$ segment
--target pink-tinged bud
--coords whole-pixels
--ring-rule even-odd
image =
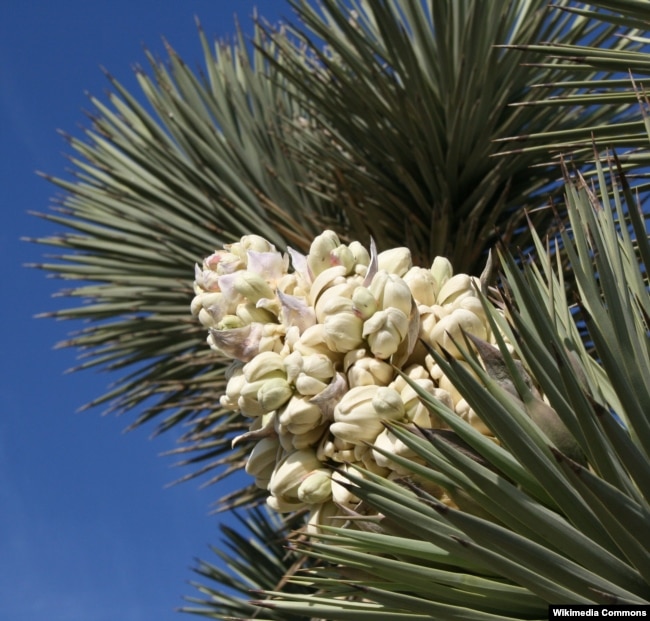
[[[332,262],[331,253],[340,245],[340,241],[337,235],[332,231],[327,230],[315,238],[311,244],[309,253],[307,257],[307,262],[311,273],[314,278],[326,269],[332,267],[335,263]]]

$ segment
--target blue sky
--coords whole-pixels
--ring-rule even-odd
[[[149,440],[152,427],[122,434],[131,418],[101,417],[99,411],[75,413],[79,407],[102,392],[113,378],[97,373],[63,374],[75,361],[75,351],[52,349],[75,325],[34,318],[35,314],[65,306],[65,302],[51,297],[61,284],[22,264],[42,260],[43,248],[20,241],[21,236],[37,237],[55,232],[53,226],[27,214],[28,210],[45,212],[56,189],[34,174],[36,170],[65,176],[67,146],[56,130],[80,135],[79,126],[87,123],[82,110],[90,108],[85,92],[101,97],[110,85],[99,68],[105,67],[132,91],[138,90],[130,67],[145,62],[143,45],[164,57],[163,35],[192,67],[201,64],[201,54],[193,16],[198,15],[207,34],[221,38],[234,31],[234,13],[249,32],[253,5],[272,22],[291,13],[285,0],[205,0],[181,1],[130,0],[96,1],[9,0],[0,7],[0,180],[3,223],[0,234],[2,292],[0,366],[0,619],[11,621],[165,621],[185,618],[173,610],[183,604],[182,596],[196,594],[187,582],[196,578],[190,569],[196,556],[213,560],[207,546],[218,542],[218,516],[210,516],[211,504],[221,492],[192,482],[165,489],[166,485],[184,473],[159,454],[175,447],[172,434]]]

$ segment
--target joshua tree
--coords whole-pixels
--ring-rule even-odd
[[[324,0],[319,8],[292,0],[301,26],[256,24],[251,48],[240,33],[236,45],[211,47],[200,29],[206,75],[195,76],[170,47],[168,61],[137,72],[144,97],[157,116],[116,81],[108,102],[94,100],[97,111],[85,141],[71,139],[77,180],[51,179],[66,192],[48,219],[67,228],[62,235],[36,241],[64,249],[57,262],[40,265],[65,279],[87,281],[66,292],[88,302],[55,315],[95,320],[65,344],[83,349],[87,358],[80,368],[132,369],[113,390],[91,404],[139,412],[133,426],[158,418],[160,431],[190,421],[183,451],[197,474],[215,470],[215,480],[242,468],[263,435],[243,416],[275,415],[297,389],[284,361],[284,377],[260,375],[255,355],[232,346],[231,336],[252,323],[287,324],[290,304],[328,268],[336,265],[350,288],[350,315],[360,331],[348,349],[333,340],[351,336],[347,330],[324,332],[331,357],[327,380],[349,373],[343,355],[365,346],[365,357],[389,368],[375,435],[362,441],[372,445],[372,462],[327,454],[328,473],[356,504],[332,501],[339,521],[319,519],[285,551],[283,529],[300,527],[305,517],[275,474],[225,499],[224,508],[251,505],[271,492],[272,508],[299,511],[281,525],[256,509],[246,524],[267,548],[246,543],[239,533],[225,532],[234,550],[227,558],[241,579],[203,563],[198,573],[241,591],[264,590],[259,606],[204,585],[196,612],[210,616],[277,618],[542,619],[548,602],[644,602],[650,598],[648,531],[649,380],[647,262],[650,255],[640,204],[625,179],[645,165],[644,94],[638,79],[649,71],[643,40],[645,1],[613,0],[583,4],[514,0],[498,3],[464,0],[353,2]],[[282,258],[289,249],[296,275],[290,289],[250,276],[233,284],[218,267],[226,253],[248,274],[262,253]],[[348,375],[330,425],[318,420],[327,433],[350,411],[354,388]],[[375,312],[395,318],[392,308],[406,316],[406,328],[369,327]],[[229,282],[249,317],[215,301]],[[196,271],[192,310],[211,331],[209,349],[202,326],[189,312],[192,289],[191,266],[216,250]],[[477,320],[448,320],[461,296]],[[412,391],[418,418],[390,398]],[[428,380],[406,370],[417,355],[427,362]],[[325,324],[313,291],[300,298],[315,307],[313,323]],[[453,297],[442,292],[454,273],[465,276],[454,281]],[[390,249],[407,246],[408,266]],[[428,315],[421,308],[448,305],[445,313]],[[430,275],[408,276],[412,262]],[[593,146],[616,150],[609,160]],[[335,436],[354,445],[341,426]],[[283,333],[277,345],[292,349]]]

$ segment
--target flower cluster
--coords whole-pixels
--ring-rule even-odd
[[[454,275],[449,261],[439,256],[430,268],[413,267],[409,249],[397,248],[377,254],[358,243],[342,244],[334,232],[326,231],[314,239],[307,256],[290,249],[286,255],[260,236],[250,235],[213,253],[196,270],[192,312],[209,331],[208,342],[213,349],[234,360],[221,405],[239,411],[250,420],[249,432],[234,441],[256,440],[245,467],[258,486],[269,491],[268,504],[282,513],[309,507],[312,525],[355,509],[359,501],[339,482],[339,472],[355,464],[387,478],[403,475],[398,465],[385,453],[414,457],[381,421],[393,420],[433,429],[444,426],[420,402],[413,387],[394,370],[399,367],[414,383],[443,402],[485,434],[490,434],[433,360],[423,342],[446,350],[462,362],[462,355],[453,342],[462,342],[462,332],[491,341],[490,328],[476,290],[476,279],[464,274]]]

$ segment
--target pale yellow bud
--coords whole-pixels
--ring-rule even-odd
[[[431,270],[419,267],[413,267],[404,275],[403,280],[407,285],[413,297],[418,305],[432,306],[436,302],[437,284]]]
[[[336,360],[336,354],[330,350],[325,341],[325,326],[322,324],[316,324],[308,328],[303,332],[293,346],[294,350],[306,356],[315,353],[325,355]]]
[[[355,260],[352,252],[346,245],[340,245],[330,253],[331,264],[344,266],[346,270],[346,274],[353,272],[355,265]]]
[[[267,323],[275,323],[277,319],[274,314],[263,308],[256,307],[253,303],[238,304],[235,313],[240,319],[243,325],[249,324],[255,322],[264,324]]]
[[[301,395],[308,396],[315,396],[324,390],[329,384],[304,373],[300,373],[295,382],[296,389]]]
[[[352,301],[348,298],[339,297],[331,301],[326,308],[324,324],[324,339],[328,348],[335,352],[346,352],[359,347],[363,341],[362,337],[363,321],[355,314]]]
[[[400,394],[395,390],[391,388],[382,386],[378,388],[372,400],[372,404],[379,417],[383,419],[397,420],[403,418],[405,414],[405,407]]]
[[[241,394],[241,390],[246,386],[247,381],[240,368],[228,380],[225,393],[220,399],[220,404],[224,407],[235,409],[238,407],[237,402]]]
[[[298,500],[297,493],[298,488],[304,479],[313,471],[323,467],[320,461],[318,460],[314,451],[309,449],[295,451],[289,454],[278,463],[272,475],[269,485],[269,490],[273,496],[281,498],[290,502]]]
[[[245,235],[239,241],[241,248],[247,251],[268,252],[272,252],[276,250],[275,246],[263,237],[253,234]]]
[[[219,330],[231,330],[239,328],[244,327],[245,323],[236,315],[225,315],[218,323],[215,327]]]
[[[307,258],[307,262],[312,275],[315,278],[322,272],[333,265],[331,258],[331,253],[340,245],[340,241],[337,235],[332,231],[328,230],[315,238],[311,244],[309,253]]]
[[[251,361],[244,365],[243,372],[248,382],[254,382],[261,379],[269,379],[275,377],[286,378],[285,372],[284,361],[281,355],[277,353],[268,351],[270,352],[262,352],[256,355]]]
[[[278,419],[285,429],[291,433],[305,433],[319,426],[322,421],[322,413],[319,407],[311,402],[305,397],[294,395],[291,398],[283,409],[279,412]]]
[[[439,256],[434,259],[431,269],[431,272],[435,282],[435,289],[434,293],[437,298],[440,291],[445,284],[453,275],[453,268],[450,261],[444,257]]]
[[[327,313],[331,312],[331,306],[336,304],[336,301],[340,299],[351,299],[356,288],[358,288],[358,284],[352,278],[348,278],[330,286],[323,290],[316,303],[314,309],[317,320],[322,323]]]
[[[266,489],[272,475],[280,449],[280,445],[277,437],[272,436],[263,438],[254,445],[246,464],[245,470],[248,474],[254,477],[256,486],[261,488]]]
[[[376,358],[367,356],[365,349],[358,349],[350,352],[345,356],[344,365],[350,387],[356,386],[376,384],[377,385],[386,385],[393,379],[394,371],[390,364]]]
[[[266,500],[267,506],[278,513],[293,513],[306,508],[306,504],[300,501],[291,501],[271,495]]]
[[[412,297],[410,289],[404,280],[395,274],[390,274],[384,271],[380,271],[374,276],[369,289],[377,301],[377,305],[381,309],[395,308],[401,311],[408,317],[411,311],[412,303]]]
[[[383,359],[387,359],[398,350],[400,344],[408,334],[409,322],[408,317],[401,311],[395,308],[388,308],[384,310],[376,312],[371,318],[364,322],[362,336],[366,338],[371,351],[377,357]]]
[[[360,502],[358,497],[353,494],[345,487],[340,483],[347,483],[348,481],[343,475],[338,472],[333,472],[331,479],[331,489],[333,501],[338,505],[348,507],[352,507],[356,505]],[[358,471],[354,470],[351,473],[358,477],[362,476]],[[350,469],[345,465],[341,468],[346,471]]]
[[[292,434],[291,439],[292,449],[303,449],[318,446],[323,436],[329,427],[329,423],[325,422],[310,430],[299,434]]]
[[[474,279],[466,274],[457,274],[448,280],[440,291],[437,300],[438,304],[446,306],[453,304],[462,297],[468,295],[475,296],[476,292],[473,284],[476,279]]]
[[[298,488],[297,494],[299,499],[307,504],[319,504],[325,502],[330,499],[332,494],[331,475],[331,470],[324,468],[314,470],[305,477]]]
[[[312,305],[316,308],[321,295],[331,287],[336,285],[345,284],[347,281],[345,274],[345,267],[338,265],[328,268],[317,275],[310,286],[308,298]]]
[[[236,291],[251,302],[256,303],[262,299],[271,298],[275,297],[273,291],[265,279],[259,275],[251,272],[242,271],[234,281],[233,286]]]
[[[385,428],[377,437],[372,446],[386,451],[391,455],[396,455],[414,460],[416,454],[410,449],[389,430]],[[378,450],[372,450],[372,456],[379,467],[384,468],[388,468],[393,471],[402,474],[408,474],[409,470],[399,465],[388,456],[384,455]]]
[[[446,350],[453,356],[458,359],[462,357],[461,353],[454,343],[454,341],[462,347],[466,349],[463,332],[474,335],[484,340],[488,337],[484,322],[477,315],[470,311],[458,308],[449,315],[441,319],[435,326],[428,337],[431,342]]]
[[[218,322],[213,314],[204,308],[201,308],[198,313],[198,318],[203,327],[208,329],[212,328],[216,328]]]
[[[378,386],[371,385],[351,388],[343,397],[334,409],[334,423],[330,425],[330,432],[337,438],[354,445],[373,441],[383,428],[380,417],[377,413],[372,402],[379,388]]]
[[[378,269],[386,271],[399,276],[403,276],[412,266],[412,262],[410,250],[404,247],[400,247],[384,251],[378,254]]]
[[[361,243],[357,241],[353,241],[348,246],[353,255],[356,266],[362,266],[367,267],[370,263],[370,256],[367,250]]]
[[[261,407],[267,412],[275,410],[282,406],[290,399],[293,394],[293,390],[287,381],[281,378],[274,378],[263,382],[257,393],[257,399]]]
[[[320,354],[311,354],[313,355],[304,356],[302,369],[303,373],[319,380],[329,382],[335,373],[335,367],[331,359],[327,356]]]
[[[358,316],[365,320],[374,314],[378,309],[377,301],[372,293],[367,287],[359,286],[354,291],[351,298]]]

